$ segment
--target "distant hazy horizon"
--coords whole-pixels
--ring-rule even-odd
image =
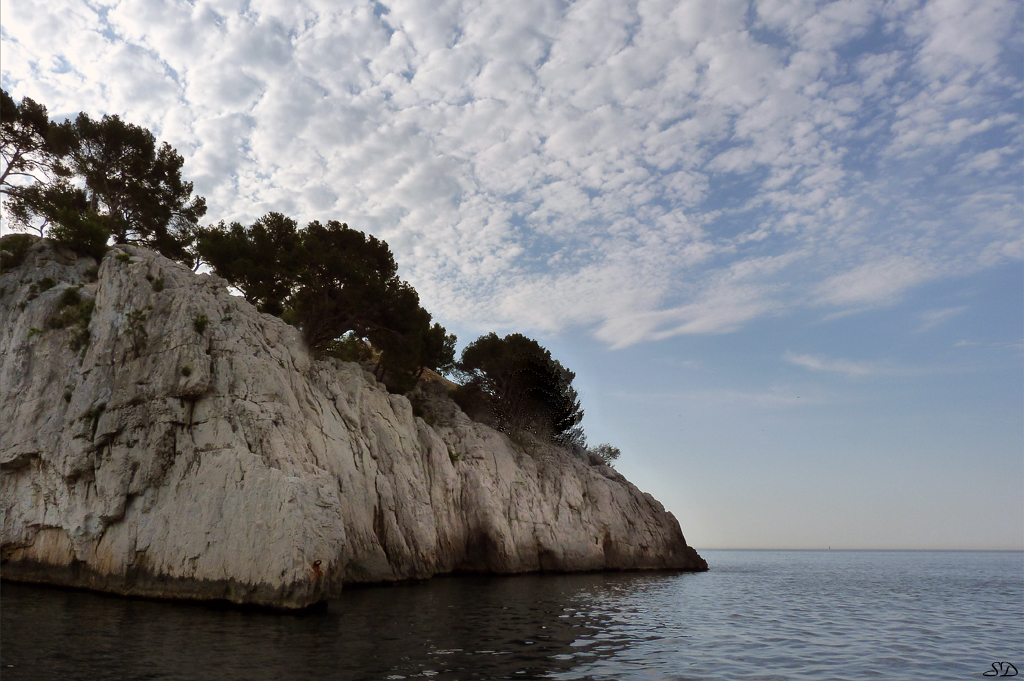
[[[864,552],[909,551],[938,552],[982,552],[1005,553],[1024,553],[1024,549],[974,548],[848,548],[826,547],[808,547],[802,548],[780,547],[695,547],[694,550],[701,551],[825,551],[829,550],[838,551]]]

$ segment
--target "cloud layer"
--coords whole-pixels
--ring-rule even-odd
[[[3,0],[3,86],[15,96],[35,97],[57,115],[116,113],[152,129],[187,157],[186,171],[211,206],[209,218],[246,221],[274,209],[304,220],[336,218],[386,239],[428,308],[448,324],[551,331],[582,324],[613,347],[681,334],[729,332],[756,318],[809,307],[825,315],[891,304],[922,283],[957,277],[1021,258],[1022,8],[1015,2],[869,0],[744,2],[528,0],[516,3],[288,0],[53,0],[43,9]]]

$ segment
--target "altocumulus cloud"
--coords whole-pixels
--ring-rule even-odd
[[[274,209],[303,220],[336,218],[386,239],[429,308],[446,321],[488,328],[558,329],[581,324],[610,344],[620,346],[674,335],[729,332],[756,318],[808,307],[827,315],[891,304],[922,283],[974,272],[1022,257],[1020,226],[1022,12],[1020,2],[962,0],[716,1],[524,0],[512,3],[298,0],[52,0],[44,5],[3,0],[2,83],[13,95],[37,98],[57,116],[114,113],[152,129],[186,156],[188,174],[211,203],[210,217],[246,221]],[[793,355],[787,360],[809,368],[857,375],[866,368]]]

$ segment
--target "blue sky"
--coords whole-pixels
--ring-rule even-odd
[[[610,441],[624,450],[618,469],[676,513],[690,542],[698,547],[853,548],[1024,548],[1024,181],[1024,46],[1021,3],[971,0],[693,1],[354,2],[285,0],[48,0],[45,6],[2,0],[2,87],[45,103],[54,117],[111,113],[148,127],[186,157],[185,173],[210,205],[209,220],[248,221],[274,209],[301,220],[338,219],[385,239],[428,309],[464,343],[489,330],[532,334],[577,374],[591,443]]]

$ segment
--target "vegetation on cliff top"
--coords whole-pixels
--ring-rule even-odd
[[[261,311],[279,316],[301,328],[309,348],[318,356],[331,355],[348,360],[369,359],[371,346],[376,352],[375,373],[390,389],[402,393],[412,389],[424,368],[447,373],[454,365],[456,336],[447,333],[420,304],[416,290],[398,277],[396,261],[386,243],[333,220],[325,225],[315,221],[300,231],[295,221],[279,213],[270,213],[247,227],[237,223],[200,228],[197,235],[197,254],[219,274],[233,284]]]
[[[0,138],[5,166],[0,174],[0,186],[12,223],[38,231],[41,237],[49,228],[53,237],[89,255],[101,256],[110,237],[117,243],[135,243],[152,248],[172,259],[194,266],[194,233],[206,211],[205,198],[192,196],[193,185],[180,177],[184,159],[164,141],[158,148],[154,135],[147,129],[123,121],[117,116],[104,116],[98,121],[81,112],[74,121],[50,122],[44,106],[26,98],[18,105],[5,90],[0,101]]]
[[[95,121],[83,112],[73,121],[51,122],[44,106],[26,97],[19,104],[2,90],[0,191],[11,224],[52,238],[79,253],[101,259],[110,243],[143,245],[197,270],[203,263],[240,290],[260,311],[275,315],[298,327],[314,355],[373,362],[374,374],[394,393],[411,391],[424,369],[456,374],[463,382],[452,395],[467,413],[512,434],[527,432],[566,446],[585,446],[580,401],[572,383],[575,376],[535,341],[520,334],[482,336],[466,347],[456,363],[455,340],[420,304],[416,290],[397,276],[397,265],[387,243],[338,221],[310,222],[303,230],[289,217],[273,211],[247,226],[237,223],[199,226],[206,211],[205,198],[193,195],[193,184],[182,179],[183,158],[165,142],[158,145],[152,132],[110,115]],[[3,238],[2,268],[18,265],[29,245],[21,234]],[[619,450],[603,444],[594,451],[609,463]]]

